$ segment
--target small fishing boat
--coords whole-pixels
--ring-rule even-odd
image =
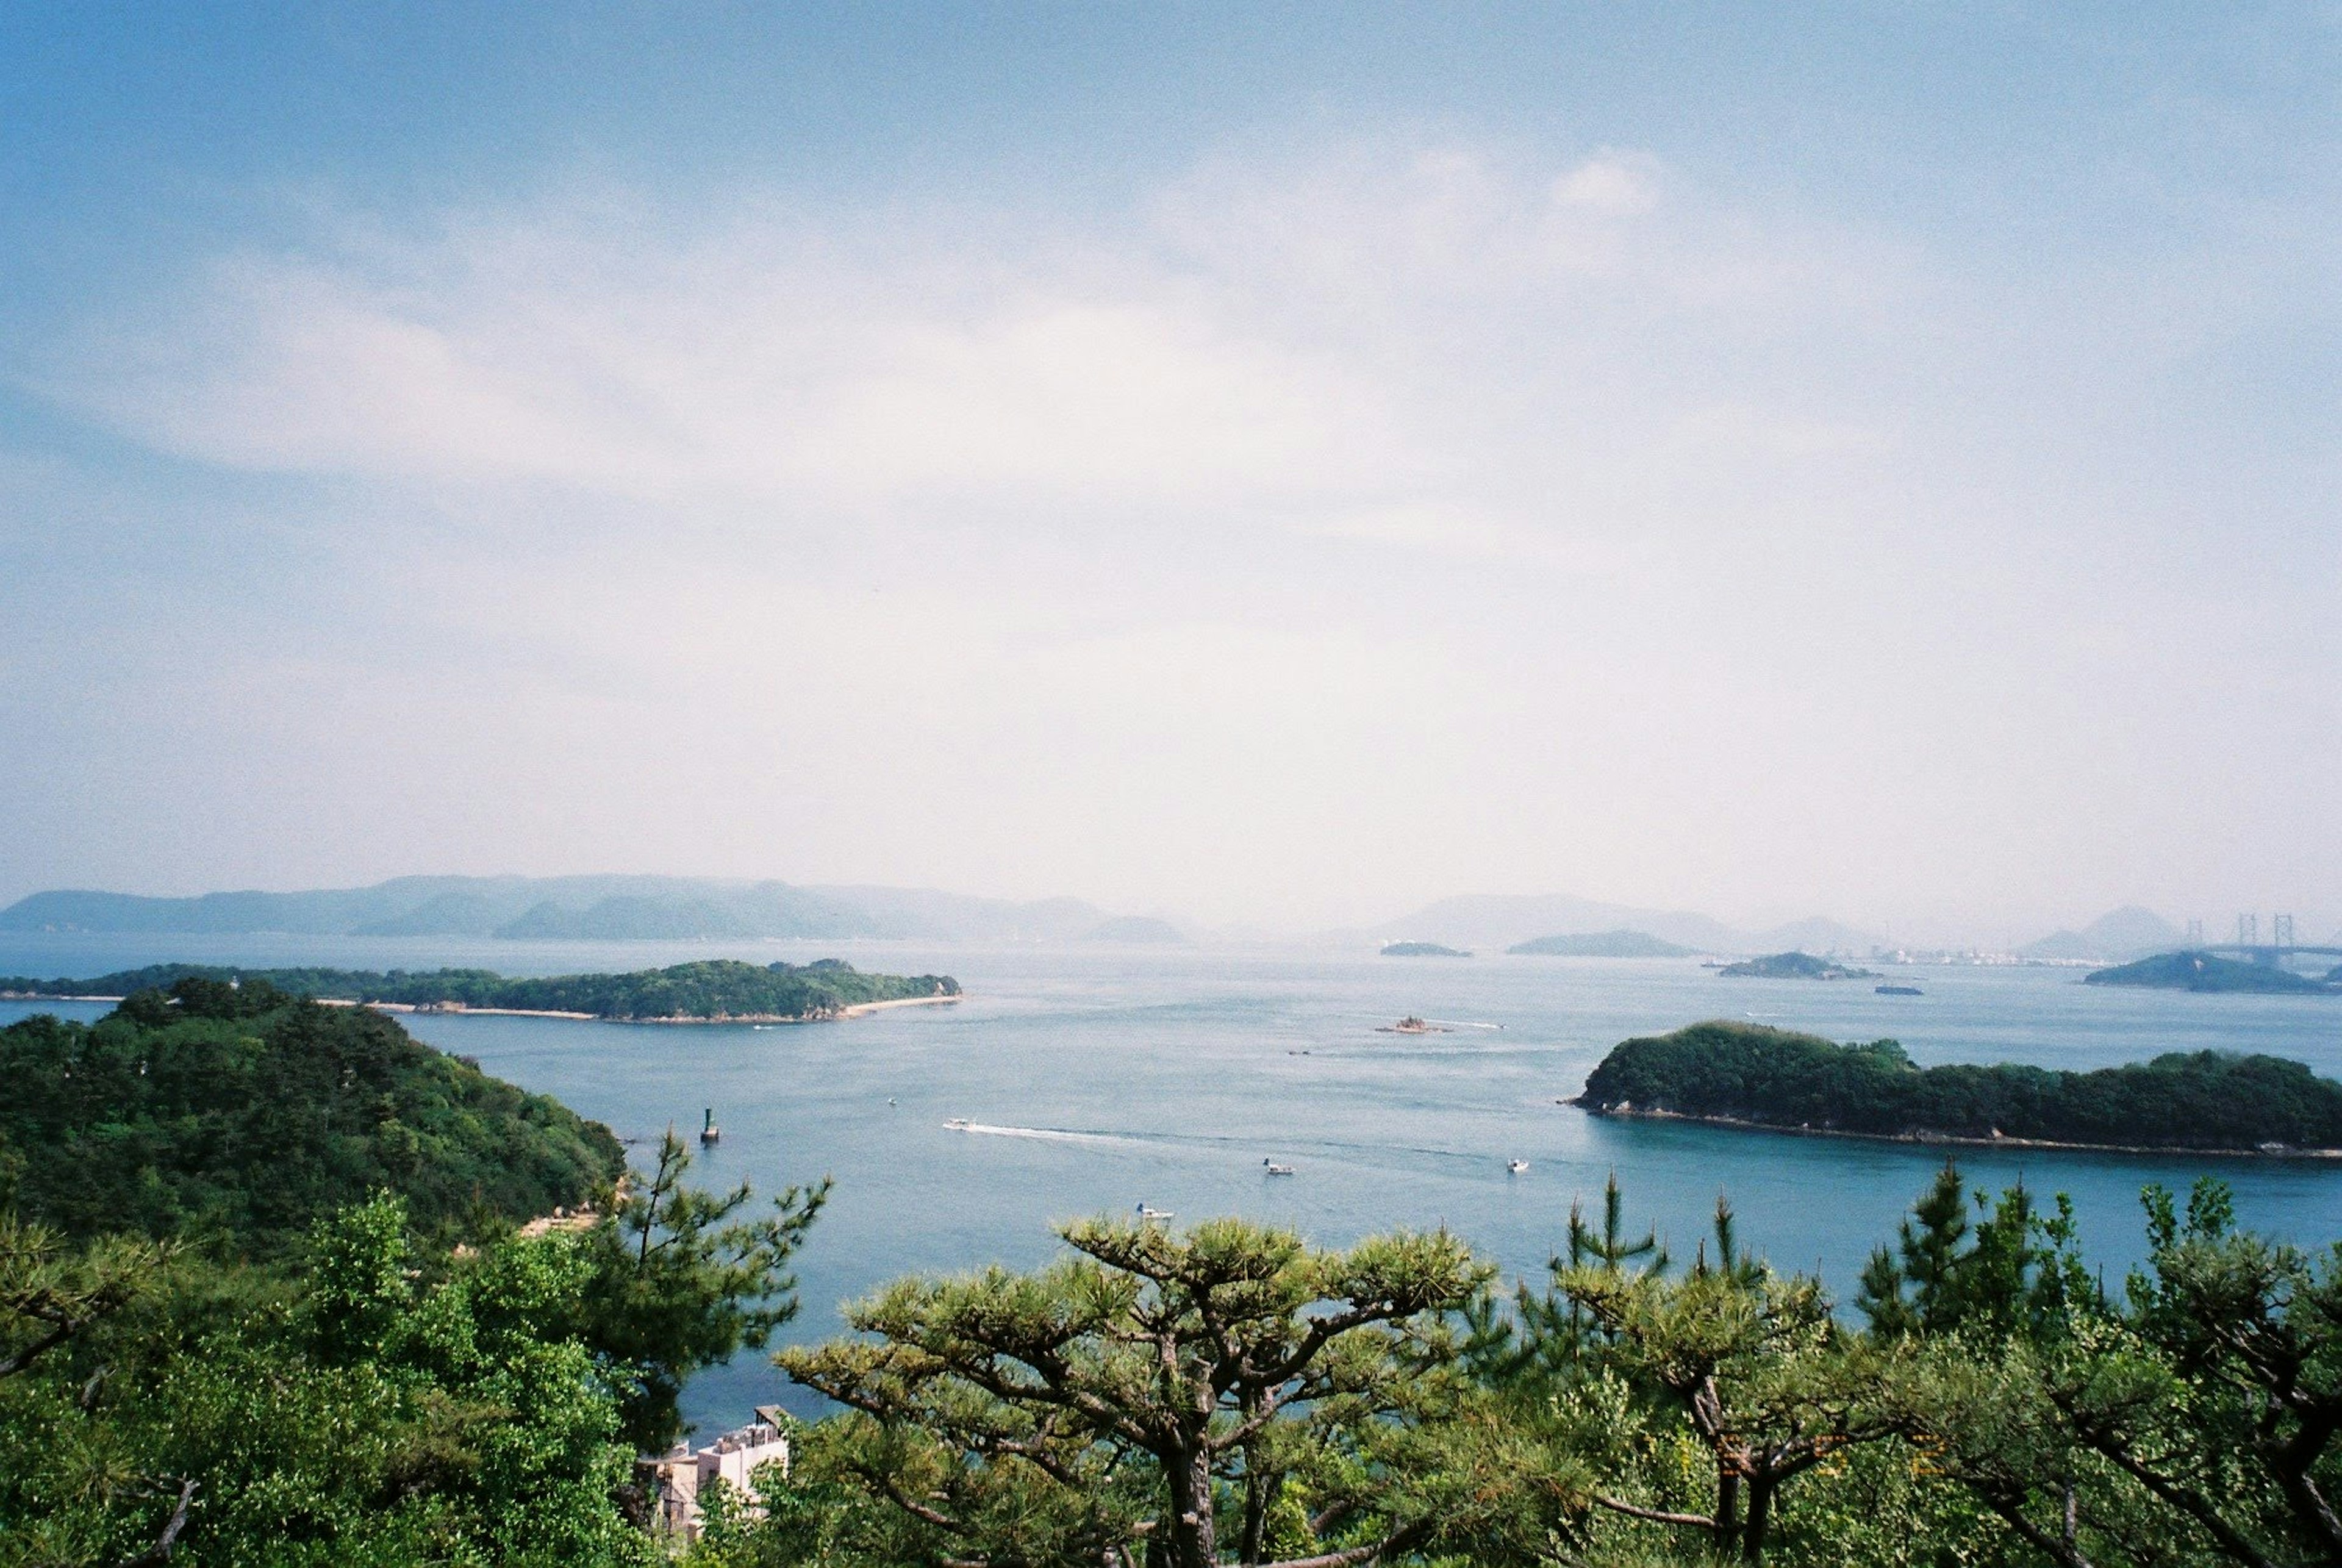
[[[946,1120],[943,1125],[946,1130],[966,1131],[970,1127],[969,1119],[963,1117],[953,1117]]]
[[[1406,1034],[1423,1034],[1449,1033],[1448,1027],[1429,1021],[1418,1015],[1409,1014],[1403,1017],[1394,1024],[1379,1025],[1376,1032]]]
[[[1515,1174],[1526,1173],[1529,1168],[1529,1163],[1524,1159],[1515,1158],[1508,1161],[1507,1165],[1508,1173]]]
[[[1136,1205],[1135,1213],[1142,1222],[1153,1222],[1166,1220],[1175,1217],[1174,1212],[1156,1209],[1142,1201]]]
[[[721,1136],[721,1130],[714,1121],[712,1107],[705,1110],[703,1126],[699,1134],[699,1141],[705,1145],[714,1144],[718,1142]]]
[[[1289,1176],[1296,1174],[1296,1169],[1293,1165],[1276,1163],[1270,1159],[1265,1157],[1262,1163],[1266,1175],[1273,1176]]]

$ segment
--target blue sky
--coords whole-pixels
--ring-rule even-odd
[[[299,886],[416,871],[666,870],[1054,893],[1269,926],[1360,918],[1458,889],[1560,892],[1997,937],[2140,898],[2179,916],[2282,907],[2342,924],[2342,871],[2321,794],[2342,760],[2336,526],[2338,14],[2314,6],[661,6],[24,8],[0,21],[0,897],[44,886]]]

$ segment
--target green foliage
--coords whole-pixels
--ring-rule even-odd
[[[794,1319],[799,1306],[787,1264],[827,1199],[831,1184],[827,1178],[809,1187],[792,1186],[772,1198],[767,1213],[744,1218],[755,1194],[746,1182],[723,1195],[707,1193],[685,1183],[691,1159],[671,1128],[664,1136],[655,1172],[623,1195],[612,1221],[593,1227],[587,1241],[593,1273],[577,1330],[585,1340],[634,1372],[621,1399],[625,1436],[645,1453],[665,1448],[681,1431],[676,1401],[691,1373],[727,1360],[741,1348],[763,1348],[776,1330]]]
[[[1578,1104],[1598,1111],[1662,1114],[1885,1136],[2026,1139],[2118,1147],[2248,1151],[2270,1144],[2297,1148],[2342,1147],[2342,1084],[2317,1076],[2304,1064],[2271,1057],[2216,1053],[2167,1054],[2148,1062],[2079,1074],[2017,1065],[1914,1067],[1895,1041],[1841,1046],[1818,1037],[1746,1024],[1716,1021],[1620,1044],[1591,1074]]]
[[[161,964],[82,980],[0,979],[0,994],[33,996],[114,995],[156,990],[204,996],[207,1005],[230,1005],[238,989],[273,999],[277,992],[325,1000],[573,1013],[621,1021],[738,1018],[807,1020],[835,1017],[848,1007],[880,1002],[959,994],[958,983],[949,976],[865,974],[839,960],[821,960],[804,965],[710,960],[648,971],[514,979],[475,969],[382,973],[317,968],[245,970],[187,964]]]
[[[1875,1250],[1863,1274],[1856,1304],[1877,1334],[1891,1338],[1968,1329],[2044,1340],[2066,1330],[2075,1308],[2091,1303],[2097,1291],[2080,1257],[2069,1199],[2058,1193],[2048,1214],[2041,1213],[2021,1182],[1994,1199],[1979,1190],[1973,1195],[1978,1219],[1970,1226],[1967,1186],[1949,1162],[1900,1227],[1897,1248]]]
[[[594,1273],[585,1238],[570,1234],[505,1240],[468,1256],[428,1252],[406,1233],[405,1205],[385,1197],[321,1222],[312,1238],[317,1288],[243,1265],[151,1258],[134,1297],[24,1374],[0,1383],[0,1564],[93,1564],[169,1560],[194,1564],[649,1563],[653,1554],[612,1501],[629,1473],[632,1452],[616,1442],[620,1412],[598,1354],[564,1332]],[[0,1250],[0,1298],[24,1277],[25,1263]]]
[[[623,1170],[623,1154],[613,1134],[548,1098],[526,1094],[412,1040],[394,1021],[363,1009],[328,1007],[288,997],[264,983],[236,987],[198,977],[181,979],[171,993],[139,991],[95,1025],[37,1015],[0,1030],[0,1149],[42,1152],[15,1164],[15,1200],[25,1214],[75,1237],[115,1232],[211,1240],[253,1254],[275,1253],[300,1237],[315,1219],[386,1187],[405,1195],[415,1222],[436,1233],[485,1215],[518,1220],[585,1201]]]
[[[1073,1254],[1043,1271],[901,1281],[848,1313],[865,1337],[782,1352],[789,1374],[852,1410],[809,1454],[813,1473],[896,1505],[896,1562],[974,1554],[987,1561],[1093,1561],[1145,1548],[1148,1562],[1206,1568],[1226,1551],[1255,1563],[1271,1548],[1363,1547],[1360,1556],[1518,1535],[1523,1478],[1542,1473],[1458,1378],[1444,1318],[1484,1286],[1489,1272],[1446,1233],[1391,1235],[1339,1253],[1314,1251],[1290,1232],[1225,1219],[1177,1233],[1155,1224],[1091,1220],[1061,1231]]]

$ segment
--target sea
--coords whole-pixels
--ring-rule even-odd
[[[386,967],[480,966],[515,974],[634,969],[711,956],[799,963],[834,955],[872,971],[955,974],[964,1000],[808,1026],[674,1026],[420,1014],[401,1021],[423,1040],[609,1124],[646,1156],[666,1127],[694,1134],[712,1110],[722,1139],[695,1154],[696,1176],[712,1188],[750,1183],[759,1194],[830,1176],[835,1193],[795,1264],[802,1309],[783,1342],[846,1333],[842,1305],[903,1274],[1040,1265],[1061,1251],[1053,1227],[1082,1216],[1165,1210],[1173,1224],[1228,1213],[1291,1226],[1325,1246],[1397,1227],[1448,1227],[1516,1281],[1541,1284],[1576,1204],[1598,1221],[1605,1181],[1616,1174],[1632,1232],[1651,1228],[1684,1260],[1707,1232],[1719,1193],[1736,1212],[1740,1239],[1783,1270],[1817,1272],[1841,1299],[1945,1160],[1942,1149],[1591,1117],[1566,1104],[1611,1044],[1707,1018],[1751,1020],[1849,1041],[1895,1037],[1922,1064],[2013,1062],[2080,1070],[2203,1048],[2285,1055],[2342,1078],[2342,997],[2187,994],[2084,986],[2074,968],[1912,967],[1890,972],[1924,995],[1878,996],[1869,983],[1727,979],[1689,959],[1411,958],[1266,948],[929,947],[900,943],[588,944],[244,935],[195,937],[0,933],[0,974],[85,976],[155,961]],[[2139,1192],[2153,1182],[2181,1190],[2207,1172],[2232,1185],[2241,1223],[2310,1246],[2342,1239],[2342,1164],[1961,1149],[1957,1161],[1974,1183],[2071,1195],[2089,1260],[2115,1287],[2145,1251]],[[705,1433],[739,1424],[762,1402],[817,1414],[820,1400],[790,1385],[762,1353],[746,1353],[691,1382],[685,1413]],[[95,1018],[102,1005],[0,1002],[0,1024],[41,1010]],[[1411,1036],[1378,1031],[1408,1013],[1443,1023],[1447,1033]]]

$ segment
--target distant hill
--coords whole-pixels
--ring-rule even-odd
[[[1864,951],[1878,944],[1876,936],[1819,916],[1762,931],[1743,931],[1696,912],[1652,910],[1560,895],[1478,895],[1450,897],[1374,927],[1321,934],[1320,940],[1360,946],[1392,929],[1407,930],[1427,940],[1457,946],[1506,948],[1552,933],[1632,930],[1701,953],[1762,953],[1795,947]]]
[[[1549,935],[1507,947],[1507,954],[1517,954],[1614,958],[1691,956],[1700,951],[1658,939],[1640,931],[1619,929],[1606,932]]]
[[[1382,956],[1417,957],[1471,957],[1472,953],[1434,943],[1415,941],[1398,941],[1384,944],[1380,950]]]
[[[2085,984],[2173,989],[2213,993],[2331,994],[2334,987],[2275,966],[2236,961],[2200,952],[2179,952],[2157,955],[2117,967],[2095,971],[2083,977]]]
[[[2181,944],[2184,935],[2178,928],[2152,912],[2138,906],[2125,906],[2100,917],[2079,931],[2061,930],[2018,948],[2019,956],[2050,962],[2086,960],[2112,961],[2173,950]]]
[[[1717,973],[1724,976],[1819,980],[1873,979],[1879,978],[1874,972],[1848,966],[1797,951],[1790,951],[1726,965]]]
[[[1184,945],[1189,944],[1189,938],[1176,926],[1161,919],[1149,916],[1123,916],[1104,921],[1084,934],[1083,940],[1090,942],[1136,944]]]
[[[1112,917],[1094,905],[1072,898],[1020,903],[922,890],[856,886],[804,887],[779,882],[650,876],[604,875],[560,877],[405,877],[361,888],[285,893],[240,892],[171,899],[96,891],[38,892],[0,911],[0,931],[68,931],[190,934],[267,933],[380,936],[494,936],[506,939],[669,940],[780,938],[830,940],[858,937],[956,942],[1074,941],[1084,938]]]

